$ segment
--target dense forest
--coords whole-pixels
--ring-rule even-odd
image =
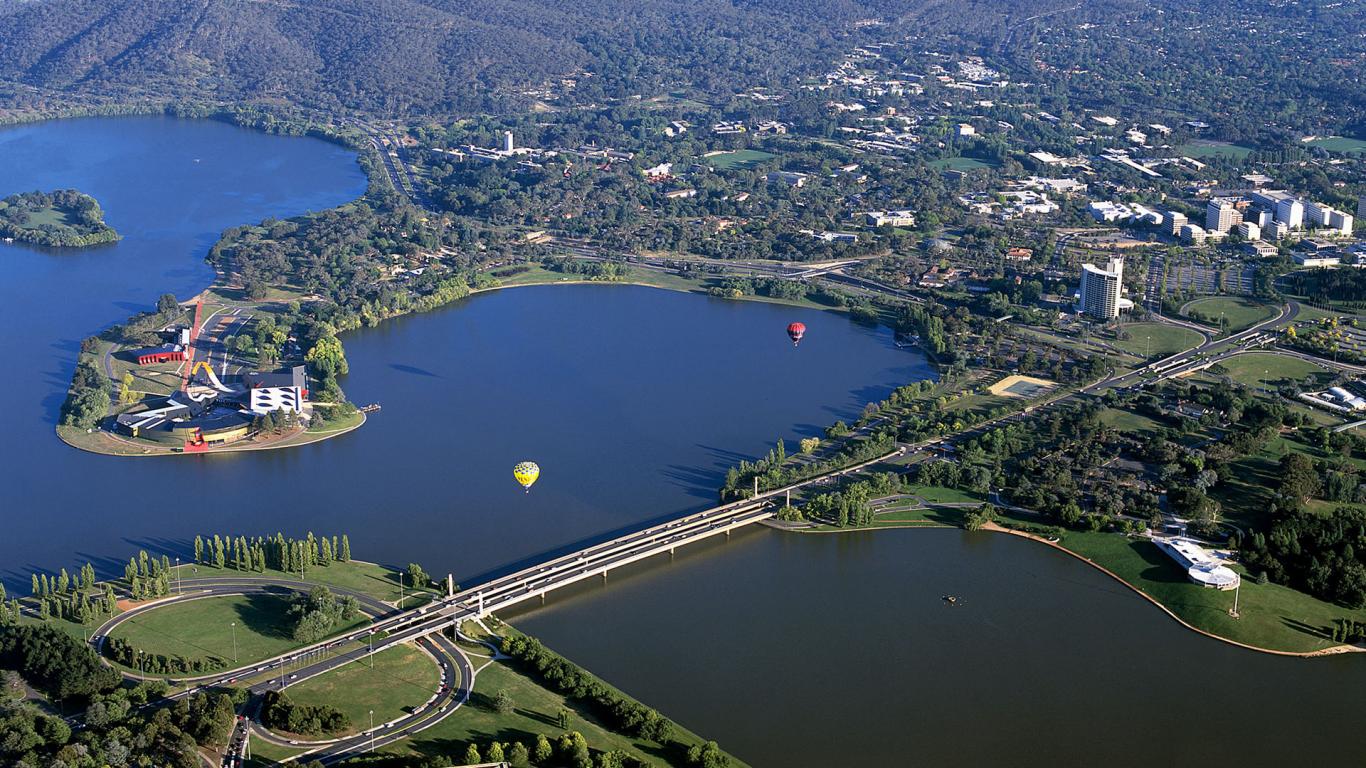
[[[1360,39],[1341,31],[1362,28],[1366,11],[1358,2],[1310,8],[1294,3],[1107,0],[1078,4],[1065,0],[575,0],[555,3],[548,0],[394,0],[382,4],[351,0],[303,0],[286,4],[222,0],[37,0],[0,5],[0,106],[44,109],[55,95],[87,99],[287,103],[333,112],[346,111],[389,116],[495,110],[546,100],[568,104],[593,104],[678,90],[717,103],[756,85],[789,90],[858,44],[913,37],[932,50],[983,55],[1018,81],[1045,83],[1052,93],[1041,106],[1057,111],[1076,106],[1114,110],[1155,108],[1210,121],[1226,132],[1273,123],[1284,129],[1334,112],[1333,128],[1349,134],[1364,127]]]
[[[490,0],[470,3],[451,0],[394,0],[382,4],[351,0],[306,0],[281,5],[239,0],[46,0],[0,6],[0,80],[55,90],[132,97],[286,100],[327,110],[350,109],[376,114],[429,113],[489,104],[490,93],[591,72],[575,89],[588,101],[618,97],[680,81],[716,88],[744,80],[777,82],[818,66],[840,30],[858,18],[878,14],[853,0],[805,0],[801,2],[761,3],[576,0],[569,2]],[[13,99],[37,98],[15,88]]]

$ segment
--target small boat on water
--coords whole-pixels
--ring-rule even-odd
[[[950,605],[954,605],[958,604],[958,598],[954,595],[945,595],[941,598],[945,603]]]

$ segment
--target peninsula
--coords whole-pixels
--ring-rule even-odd
[[[98,202],[92,197],[73,189],[64,189],[51,192],[36,191],[16,194],[0,200],[0,238],[49,247],[81,247],[115,242],[121,237],[115,230],[104,222],[103,212]]]

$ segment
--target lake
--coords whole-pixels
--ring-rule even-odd
[[[0,244],[0,352],[9,363],[4,392],[0,574],[13,590],[27,592],[30,571],[92,562],[108,576],[139,548],[186,556],[193,534],[349,533],[357,557],[400,565],[412,561],[467,582],[618,531],[711,505],[726,467],[856,414],[895,386],[932,375],[921,356],[893,345],[888,330],[858,326],[839,314],[622,286],[545,286],[483,293],[428,314],[400,319],[345,336],[352,373],[342,381],[353,401],[384,405],[362,429],[323,443],[289,450],[195,457],[112,458],[78,452],[52,432],[80,339],[153,304],[161,292],[192,296],[213,278],[202,258],[223,228],[332,206],[359,196],[365,184],[350,152],[319,140],[267,136],[213,122],[117,117],[0,128],[0,193],[73,186],[95,196],[125,240],[99,249],[56,253]],[[891,531],[849,535],[796,535],[756,529],[619,572],[515,617],[548,644],[758,766],[848,765],[855,756],[888,765],[1182,765],[1215,760],[1267,767],[1295,762],[1353,764],[1366,746],[1359,724],[1366,666],[1358,656],[1303,661],[1259,655],[1197,637],[1083,563],[1023,540],[951,530]],[[539,462],[543,476],[529,494],[513,483],[511,466],[524,458]],[[807,337],[795,350],[782,331],[794,319],[807,324]]]
[[[362,193],[364,181],[351,153],[323,141],[268,136],[209,121],[121,118],[66,121],[0,130],[0,147],[7,169],[0,192],[72,186],[96,196],[123,241],[91,251],[46,252],[13,245],[0,250],[0,353],[13,362],[1,417],[5,440],[6,535],[0,541],[3,577],[15,590],[25,590],[31,571],[94,561],[103,573],[121,573],[121,562],[138,548],[182,551],[194,534],[348,533],[359,557],[400,564],[412,561],[466,581],[567,546],[713,504],[726,468],[767,451],[777,441],[815,434],[837,418],[849,419],[896,386],[931,375],[922,356],[894,345],[889,330],[861,326],[836,313],[716,299],[633,286],[543,286],[483,293],[432,313],[393,321],[345,337],[352,373],[342,381],[353,401],[384,405],[361,430],[319,444],[286,450],[207,456],[112,458],[79,452],[58,441],[52,431],[80,339],[153,303],[161,292],[192,296],[213,278],[202,258],[223,228],[335,205]],[[524,458],[539,462],[543,474],[531,494],[524,494],[511,477],[511,466]],[[800,348],[793,348],[783,329],[798,318],[811,329]]]

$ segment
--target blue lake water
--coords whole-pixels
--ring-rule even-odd
[[[6,582],[22,589],[31,569],[121,559],[143,546],[160,550],[183,546],[195,533],[349,533],[360,557],[393,563],[422,562],[430,571],[467,579],[561,547],[711,503],[726,467],[766,451],[778,438],[802,437],[929,372],[922,357],[892,344],[888,330],[862,327],[837,314],[721,300],[629,286],[547,286],[484,293],[430,314],[390,322],[345,338],[352,372],[343,383],[354,402],[381,402],[384,409],[357,432],[310,447],[224,456],[115,458],[85,454],[61,444],[51,432],[80,339],[153,303],[162,292],[191,296],[213,279],[202,258],[223,228],[332,206],[361,194],[364,181],[349,152],[319,140],[272,137],[212,122],[123,117],[57,122],[0,131],[1,193],[72,186],[96,196],[123,241],[89,251],[49,252],[13,245],[0,249],[0,354],[13,362],[5,388],[3,487],[8,490],[0,561]],[[532,494],[523,494],[510,477],[514,462],[536,460],[544,472]],[[788,343],[783,328],[799,318],[812,330],[799,350]]]

